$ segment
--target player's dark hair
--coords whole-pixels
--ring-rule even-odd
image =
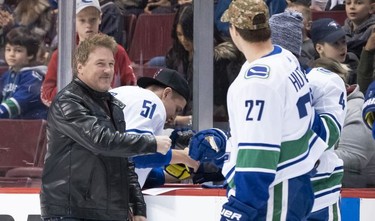
[[[31,33],[31,32],[28,28],[24,27],[18,27],[11,29],[7,34],[5,39],[5,43],[13,46],[18,45],[26,48],[27,54],[29,56],[33,56],[32,60],[30,61],[35,61],[37,57],[37,55],[41,42],[40,38],[37,36]]]

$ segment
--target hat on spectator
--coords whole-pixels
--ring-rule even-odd
[[[183,77],[183,76],[176,71],[171,69],[163,68],[165,69],[161,69],[157,72],[155,74],[153,78],[149,77],[142,77],[137,80],[137,83],[139,87],[145,88],[151,85],[158,85],[172,88],[174,90],[188,101],[190,100],[190,92],[188,83]]]
[[[287,10],[281,13],[272,15],[269,21],[270,26],[271,30],[271,37],[273,44],[276,44],[290,51],[297,56],[301,56],[301,51],[303,40],[302,30],[303,28],[303,18],[301,13],[293,11]]]
[[[228,8],[223,14],[221,18],[221,22],[228,22],[240,29],[257,30],[269,27],[268,21],[269,17],[269,10],[264,0],[235,0],[231,2]]]
[[[76,14],[77,14],[84,9],[88,7],[94,7],[100,11],[98,12],[101,12],[101,8],[98,0],[76,0]]]
[[[324,43],[324,42],[331,43],[335,43],[346,35],[345,32],[339,24],[334,20],[330,18],[321,18],[323,19],[319,19],[312,22],[311,29],[310,34],[311,32],[311,38],[313,42],[314,45],[321,42]]]

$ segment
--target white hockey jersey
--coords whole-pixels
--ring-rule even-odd
[[[339,139],[346,114],[347,108],[346,104],[347,98],[345,83],[337,74],[323,68],[314,68],[306,74],[312,90],[312,104],[315,110],[322,120],[323,124],[323,128],[321,130],[320,136],[328,144],[328,148],[319,159],[320,163],[317,169],[317,174],[311,179],[314,188],[315,198],[314,206],[311,212],[314,212],[338,202],[340,194],[341,182],[343,175],[343,162],[334,152],[334,146]]]
[[[136,86],[120,86],[109,91],[118,99],[126,105],[123,111],[126,124],[126,132],[131,133],[143,134],[144,133],[156,135],[161,135],[163,131],[166,120],[166,111],[164,105],[159,97],[153,92],[149,90]],[[152,168],[150,167],[148,168],[136,168],[135,171],[137,173],[139,182],[141,187],[143,187],[147,177]],[[166,157],[163,155],[156,153],[161,156],[158,157]]]
[[[310,129],[315,115],[311,102],[310,88],[305,75],[300,69],[298,61],[290,52],[274,45],[274,52],[251,63],[245,62],[239,74],[228,90],[227,98],[230,132],[231,136],[227,143],[226,151],[229,156],[222,169],[230,188],[228,195],[234,195],[238,200],[258,209],[260,205],[265,205],[269,197],[269,189],[281,182],[307,173],[312,170],[316,162],[327,147],[324,141],[318,137],[316,133]]]

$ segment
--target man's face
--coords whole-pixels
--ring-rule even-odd
[[[173,124],[176,117],[176,115],[181,114],[187,102],[186,102],[185,98],[180,95],[171,89],[172,88],[166,87],[168,88],[165,88],[161,99],[163,103],[166,110],[166,114],[167,116],[166,120],[166,124]]]
[[[77,77],[80,79],[91,88],[96,91],[103,92],[108,91],[111,87],[111,83],[113,78],[114,72],[114,62],[115,62],[113,53],[110,49],[103,47],[98,47],[90,53],[88,58],[85,64],[79,63],[77,65]]]
[[[81,42],[90,36],[99,32],[99,26],[101,22],[100,13],[95,7],[88,7],[80,11],[76,16],[76,31]]]

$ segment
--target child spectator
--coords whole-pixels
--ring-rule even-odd
[[[99,32],[99,26],[101,22],[101,8],[99,4],[98,0],[87,1],[81,0],[76,0],[76,33],[77,31],[78,44],[84,40],[95,34]],[[115,64],[114,68],[115,72],[114,77],[112,83],[112,87],[116,87],[122,85],[134,85],[136,81],[135,75],[131,66],[131,62],[125,50],[122,46],[118,44],[117,48],[117,52],[115,55]],[[46,78],[42,85],[41,93],[41,97],[43,102],[46,106],[50,106],[51,103],[55,96],[57,92],[57,69],[58,53],[56,49],[52,55],[48,65],[48,69],[46,74]]]
[[[360,54],[370,35],[373,28],[375,28],[375,17],[374,13],[375,9],[375,0],[345,0],[345,7],[347,18],[345,21],[345,24],[343,28],[346,34],[346,38],[348,47],[348,51],[353,52],[360,58]]]
[[[0,118],[21,119],[45,119],[47,115],[47,109],[40,100],[40,89],[44,76],[46,70],[46,66],[36,66],[37,53],[41,42],[38,37],[32,34],[29,30],[24,27],[18,27],[9,31],[6,37],[5,56],[6,61],[10,69],[2,75],[0,79],[0,88],[1,92],[0,97],[1,102],[0,107]]]
[[[347,45],[345,37],[345,32],[338,23],[334,20],[330,18],[323,18],[313,21],[311,28],[311,38],[313,42],[315,48],[320,57],[326,57],[331,58],[341,63],[346,64],[350,67],[351,71],[348,77],[347,82],[349,84],[356,84],[356,71],[358,64],[358,57],[354,54],[347,51]]]

